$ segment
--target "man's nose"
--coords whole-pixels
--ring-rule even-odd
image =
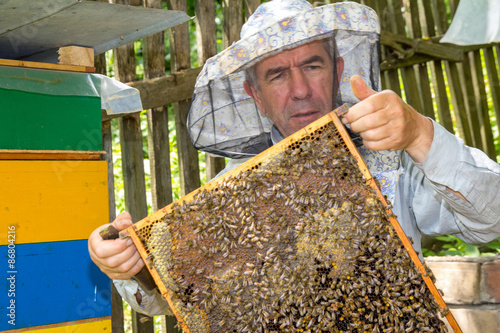
[[[310,97],[311,93],[311,89],[310,88],[308,79],[304,72],[299,70],[295,70],[297,71],[292,71],[291,80],[291,88],[292,98],[297,100],[301,100]]]

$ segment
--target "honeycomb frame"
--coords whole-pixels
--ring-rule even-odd
[[[184,332],[286,332],[305,331],[342,332],[385,331],[420,331],[427,322],[428,312],[436,312],[447,319],[454,332],[462,332],[432,281],[432,273],[422,264],[337,115],[347,112],[347,106],[342,106],[231,171],[135,224],[124,233],[131,236],[164,298],[168,301]],[[326,155],[337,150],[342,162],[331,168],[335,174],[319,174],[324,167],[315,155],[308,159],[315,141],[332,141],[331,146],[315,152]],[[333,186],[327,181],[321,186],[322,176],[329,177],[348,200],[327,199],[321,189]],[[389,244],[391,263],[371,251],[370,247],[380,248],[381,244]],[[311,192],[323,199],[321,208],[310,212],[308,207],[313,205],[306,193]],[[249,207],[262,207],[265,203],[255,204],[259,201],[274,201],[266,211],[258,208],[253,213]],[[397,262],[413,268],[404,274],[395,267]],[[220,193],[234,192],[238,199],[230,200]],[[274,187],[265,191],[255,187],[255,183]],[[390,278],[380,272],[391,266]],[[424,304],[409,299],[424,297]],[[302,292],[302,296],[293,296],[292,289]],[[407,325],[417,314],[420,321]],[[289,197],[279,199],[280,194],[286,193]],[[395,301],[387,295],[398,295]],[[214,229],[218,222],[222,227]],[[392,277],[396,274],[409,276]]]

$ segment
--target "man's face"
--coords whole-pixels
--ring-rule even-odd
[[[256,73],[258,89],[245,83],[245,89],[249,95],[253,97],[261,111],[267,115],[284,136],[288,136],[326,114],[332,110],[333,79],[333,65],[325,48],[322,41],[315,41],[261,60],[256,66]],[[341,73],[343,68],[339,68]]]

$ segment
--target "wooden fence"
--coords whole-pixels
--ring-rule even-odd
[[[375,9],[381,19],[382,86],[401,95],[406,101],[424,114],[435,119],[446,128],[464,139],[466,144],[480,148],[495,160],[500,152],[495,150],[495,136],[498,141],[498,122],[493,121],[500,118],[500,89],[498,72],[500,44],[465,47],[438,44],[438,41],[448,27],[458,5],[458,0],[364,0],[358,1]],[[187,23],[167,31],[171,51],[171,75],[165,76],[164,32],[143,39],[144,80],[136,81],[136,64],[133,44],[113,50],[115,78],[139,89],[144,107],[147,111],[148,141],[152,206],[154,211],[172,202],[172,192],[167,105],[173,104],[174,108],[180,181],[180,197],[200,187],[200,171],[198,153],[192,146],[186,130],[186,120],[195,80],[200,68],[192,68],[190,54],[190,38],[196,38],[199,66],[217,52],[215,9],[216,3],[222,3],[223,9],[222,33],[224,48],[237,40],[242,23],[260,4],[261,0],[194,0],[197,35],[190,34]],[[140,113],[119,117],[119,125],[123,176],[126,207],[135,222],[148,215]],[[114,219],[115,206],[112,159],[111,120],[103,115],[104,142],[109,168],[110,200],[110,221]],[[113,333],[124,332],[122,302],[115,290],[112,302]],[[136,314],[132,314],[133,332],[154,332],[153,321]],[[207,180],[224,168],[224,159],[206,156]],[[114,0],[119,3],[161,8],[162,0]],[[187,11],[187,0],[166,0],[169,9]],[[174,318],[168,317],[162,321],[162,332],[176,332]],[[102,55],[96,58],[96,66],[99,72],[106,73],[105,59]],[[339,1],[322,1],[328,3]]]

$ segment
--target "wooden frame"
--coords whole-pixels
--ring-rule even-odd
[[[195,195],[202,191],[208,191],[216,187],[219,182],[222,182],[269,159],[269,158],[282,151],[292,143],[297,141],[332,121],[347,147],[356,160],[358,167],[363,175],[368,185],[374,189],[380,202],[386,207],[386,211],[389,217],[390,222],[411,258],[418,269],[429,290],[434,297],[442,312],[446,314],[447,321],[456,333],[462,332],[456,321],[433,282],[429,274],[421,262],[419,258],[384,197],[365,163],[340,120],[337,114],[343,115],[348,112],[348,107],[344,105],[293,134],[261,153],[219,177],[216,182],[211,182],[179,199],[179,202],[186,201],[191,201]],[[120,233],[120,238],[131,237],[141,257],[145,263],[149,263],[148,254],[136,231],[155,221],[160,220],[170,211],[175,203],[172,203],[138,222]],[[151,264],[146,264],[162,295],[168,302],[179,323],[185,332],[189,333],[190,331],[182,318],[176,310],[169,294],[155,268]]]

